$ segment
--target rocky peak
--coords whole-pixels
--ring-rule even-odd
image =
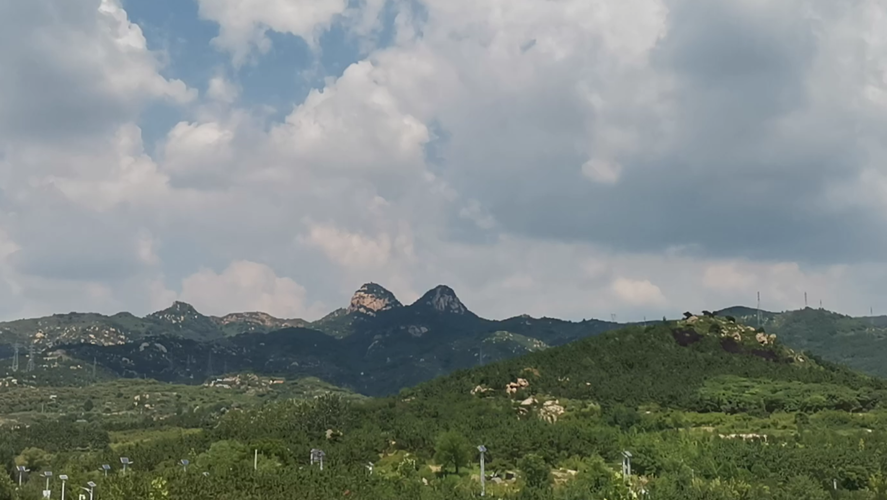
[[[402,307],[402,305],[397,299],[392,292],[375,283],[367,283],[360,287],[354,294],[351,299],[347,312],[352,313],[357,312],[368,315],[373,316],[378,312],[392,309]]]
[[[174,323],[180,323],[184,320],[198,318],[202,316],[194,307],[187,303],[179,301],[174,301],[170,307],[153,313],[148,316],[150,318],[161,319],[173,322]]]
[[[440,312],[444,312],[456,314],[465,314],[468,310],[456,295],[454,291],[449,287],[444,285],[440,285],[425,293],[416,303],[431,308]]]

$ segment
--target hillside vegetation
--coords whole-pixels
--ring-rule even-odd
[[[71,485],[96,480],[99,498],[114,500],[127,498],[250,499],[332,498],[452,500],[475,498],[480,492],[477,445],[486,445],[486,490],[490,498],[579,500],[636,498],[710,500],[882,499],[887,493],[886,382],[794,351],[770,335],[720,317],[693,317],[682,321],[630,327],[518,357],[457,372],[380,399],[350,402],[336,396],[322,396],[306,401],[290,400],[231,410],[216,419],[146,432],[117,426],[110,430],[100,421],[84,424],[62,421],[2,432],[0,443],[6,462],[28,463],[33,471],[49,469],[71,475]],[[106,478],[95,467],[123,455],[136,463],[126,475],[116,471]],[[44,481],[32,476],[21,493],[22,499],[37,498]],[[631,451],[631,476],[623,476],[619,464],[624,450]],[[323,471],[309,459],[312,447],[325,451]],[[191,460],[187,472],[177,463],[180,458]],[[254,470],[254,449],[260,453]]]

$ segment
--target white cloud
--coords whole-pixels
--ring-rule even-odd
[[[392,256],[394,243],[389,235],[385,233],[372,237],[343,230],[328,224],[311,224],[308,234],[300,238],[302,242],[320,249],[332,262],[347,268],[380,268],[388,264]]]
[[[182,280],[182,290],[179,295],[180,299],[191,304],[206,314],[222,315],[235,311],[262,311],[278,317],[290,318],[307,316],[314,320],[319,310],[319,305],[308,306],[306,302],[306,291],[304,287],[289,278],[276,276],[275,271],[266,265],[247,261],[234,261],[222,273],[218,274],[206,268]]]
[[[619,179],[622,168],[620,164],[609,161],[593,158],[586,162],[582,167],[582,172],[591,179],[597,182],[605,184],[615,184]]]
[[[168,131],[153,158],[142,143],[139,112],[153,100],[192,103],[197,92],[163,75],[164,67],[117,1],[39,1],[0,4],[0,87],[0,221],[4,312],[159,307],[178,295],[209,313],[261,308],[278,315],[312,315],[308,297],[338,306],[362,281],[380,281],[407,301],[440,282],[452,285],[471,308],[492,318],[517,314],[630,319],[752,302],[759,290],[768,309],[799,307],[805,290],[811,301],[861,314],[857,306],[887,299],[882,291],[885,209],[887,116],[880,100],[887,66],[883,2],[804,3],[805,17],[796,15],[802,2],[716,2],[701,10],[679,0],[513,1],[432,0],[392,4],[399,11],[392,46],[375,50],[313,91],[281,121],[263,106],[246,106],[257,96],[243,72],[214,72],[202,100]],[[270,48],[269,31],[299,36],[318,47],[319,34],[340,20],[360,38],[378,31],[382,2],[369,0],[352,10],[345,1],[199,0],[200,15],[221,25],[216,44],[239,64]],[[867,259],[846,250],[872,249]],[[181,295],[163,285],[182,282]]]
[[[347,0],[198,0],[200,17],[219,23],[220,33],[213,41],[218,47],[231,53],[235,66],[243,64],[254,49],[265,54],[271,47],[271,40],[265,35],[269,30],[291,34],[302,38],[311,45],[316,45],[317,39],[323,30],[328,28],[335,16],[344,12],[348,5]]]
[[[229,104],[234,103],[241,91],[240,87],[227,80],[221,76],[217,76],[210,79],[207,93],[207,97],[214,100]]]
[[[648,280],[634,280],[620,277],[613,281],[611,286],[613,291],[620,299],[633,305],[660,305],[667,301],[660,288],[652,283]]]

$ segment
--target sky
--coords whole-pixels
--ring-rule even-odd
[[[33,0],[0,3],[0,320],[72,311],[149,313],[182,299],[206,314],[261,310],[277,316],[315,319],[342,305],[363,282],[381,283],[407,304],[438,284],[450,285],[470,309],[490,319],[520,315],[637,320],[741,304],[781,310],[819,305],[851,315],[887,314],[887,75],[887,4],[880,0],[285,0]]]

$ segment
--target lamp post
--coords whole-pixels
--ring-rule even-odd
[[[61,500],[64,500],[65,498],[66,481],[68,480],[68,476],[62,473],[59,477],[62,483],[61,490]]]
[[[484,445],[481,445],[477,448],[480,454],[480,478],[482,491],[481,492],[481,496],[485,496],[485,453],[488,451]]]
[[[325,454],[322,450],[318,449],[311,449],[310,462],[312,466],[315,463],[319,463],[319,467],[322,472],[323,468],[323,459]]]
[[[623,475],[626,482],[630,482],[631,470],[631,460],[632,454],[628,451],[623,451]]]
[[[123,466],[123,474],[125,475],[127,468],[128,465],[132,465],[134,462],[130,461],[130,459],[126,457],[120,457],[120,461]]]
[[[108,473],[111,469],[111,466],[108,464],[103,464],[100,469],[101,471],[102,469],[104,473],[104,477],[108,478],[107,477]]]
[[[187,466],[188,466],[190,462],[186,459],[182,459],[179,464],[183,466],[183,472],[186,473],[187,473]]]
[[[89,493],[89,500],[93,500],[94,498],[94,489],[96,486],[95,482],[90,481],[87,483],[87,487],[81,487],[81,488]]]
[[[49,490],[50,482],[51,479],[53,474],[51,471],[44,471],[44,476],[46,480],[45,486],[45,490]]]
[[[31,471],[24,466],[19,466],[17,467],[18,479],[18,484],[20,488],[22,485],[22,479],[24,474],[28,472],[30,472]]]

